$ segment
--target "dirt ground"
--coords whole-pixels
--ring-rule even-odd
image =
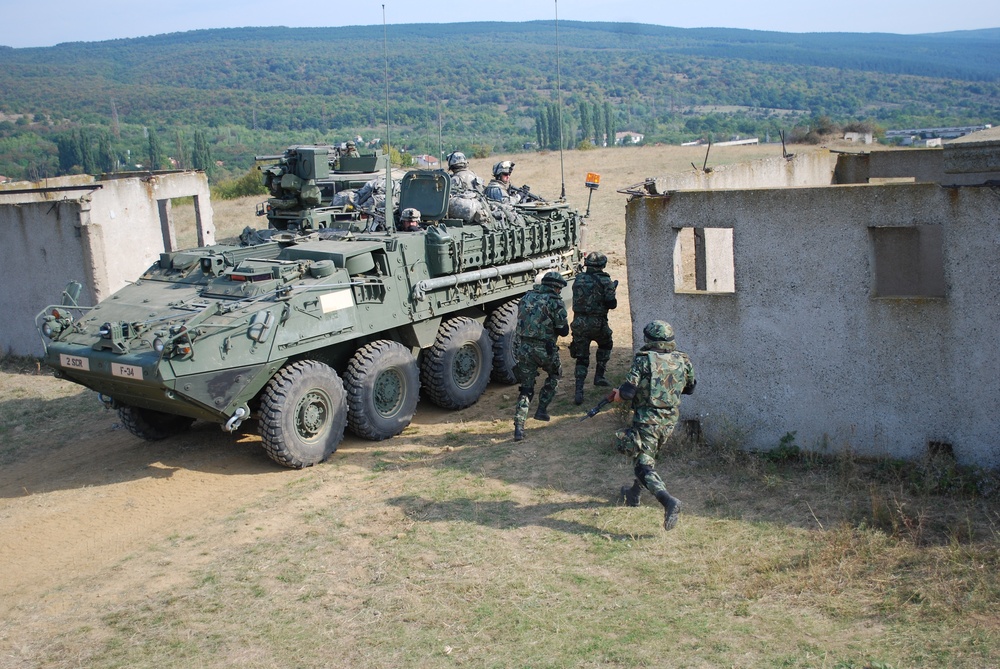
[[[218,546],[252,541],[271,525],[279,526],[283,519],[260,504],[273,491],[305,482],[321,485],[327,498],[359,498],[376,494],[367,478],[380,454],[447,449],[471,426],[479,440],[508,440],[514,388],[492,384],[478,404],[460,412],[444,412],[422,401],[412,428],[390,441],[375,444],[347,435],[335,457],[335,468],[324,464],[303,472],[279,468],[264,455],[254,426],[236,438],[207,423],[196,423],[191,433],[153,444],[138,440],[118,424],[117,415],[101,408],[92,392],[56,379],[43,369],[36,374],[0,373],[0,406],[8,419],[0,438],[0,558],[0,667],[33,666],[40,645],[54,643],[60,632],[141,589],[162,589],[214,555]],[[617,347],[611,367],[622,370],[631,354],[631,336],[624,248],[625,196],[615,191],[653,176],[689,169],[692,161],[700,164],[704,149],[650,148],[567,152],[561,169],[559,154],[517,155],[513,182],[530,184],[534,193],[556,197],[565,170],[568,200],[582,211],[587,208],[586,171],[602,173],[602,187],[592,195],[590,224],[591,248],[604,250],[610,257],[608,271],[621,281],[619,309],[612,315]],[[220,240],[237,232],[245,225],[259,225],[251,201],[213,204]],[[713,149],[713,164],[780,154],[781,146]],[[559,393],[564,404],[572,394],[572,362],[565,349],[569,340],[562,341],[564,377]],[[384,529],[373,516],[368,532],[394,531],[398,519],[387,515]],[[471,164],[481,176],[488,176],[492,163],[507,156],[496,156]],[[597,389],[588,390],[588,406],[600,399]],[[540,460],[540,477],[552,476]]]

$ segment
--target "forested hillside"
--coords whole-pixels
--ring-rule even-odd
[[[395,25],[386,28],[388,46],[383,50],[383,26],[320,29],[258,28],[195,31],[142,38],[25,49],[0,48],[0,174],[15,178],[34,178],[81,170],[94,171],[175,164],[210,168],[216,177],[245,172],[255,153],[272,153],[292,143],[340,141],[353,136],[389,138],[394,147],[415,154],[460,148],[476,154],[558,145],[562,117],[562,141],[568,149],[599,142],[619,131],[643,134],[647,143],[744,136],[777,137],[778,131],[832,123],[885,127],[993,123],[1000,121],[1000,29],[923,35],[833,33],[793,34],[725,29],[681,29],[647,25],[574,22],[540,22]],[[387,125],[385,65],[389,64]]]

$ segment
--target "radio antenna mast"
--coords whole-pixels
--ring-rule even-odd
[[[394,229],[393,212],[395,205],[393,195],[393,186],[391,172],[392,165],[391,160],[390,124],[389,107],[389,75],[386,20],[385,6],[383,2],[382,6],[383,20],[383,39],[385,74],[385,104],[386,126],[386,151],[385,155],[386,173],[385,218],[385,225],[387,232]]]
[[[561,85],[560,58],[559,47],[558,22],[558,0],[554,0],[555,8],[555,26],[556,48],[557,82],[557,97],[558,111],[557,116],[559,128],[560,167],[561,175],[561,192],[560,199],[565,201],[566,195],[563,147],[564,147],[563,132]]]

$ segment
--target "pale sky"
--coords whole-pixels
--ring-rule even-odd
[[[258,26],[320,27],[354,25],[383,25],[383,4],[386,24],[498,21],[509,22],[535,20],[565,20],[629,22],[682,27],[721,27],[790,32],[883,32],[910,34],[1000,27],[996,0],[953,0],[947,3],[918,0],[843,0],[831,4],[784,0],[756,3],[745,0],[716,0],[709,2],[678,0],[499,0],[491,2],[460,0],[315,0],[243,0],[0,0],[0,45],[19,47],[46,46],[73,41],[98,41],[211,28]]]

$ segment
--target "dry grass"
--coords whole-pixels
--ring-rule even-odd
[[[349,437],[329,462],[302,472],[274,468],[251,432],[234,440],[208,425],[160,444],[142,444],[115,428],[115,417],[98,410],[89,393],[34,371],[23,359],[0,367],[0,433],[5,454],[0,479],[0,556],[6,566],[0,599],[0,667],[719,667],[991,667],[1000,658],[998,500],[964,483],[989,481],[941,463],[864,462],[851,457],[757,456],[742,452],[738,429],[713,445],[678,438],[659,467],[686,509],[676,530],[664,534],[661,515],[647,494],[637,510],[616,505],[612,495],[632,478],[628,464],[611,451],[609,435],[621,419],[611,410],[583,423],[564,383],[551,409],[552,423],[529,421],[526,441],[510,441],[514,389],[492,385],[479,403],[461,412],[445,412],[421,403],[414,423],[399,437],[376,445]],[[611,256],[610,272],[624,279],[623,198],[616,189],[697,161],[695,154],[651,149],[567,153],[568,199],[586,207],[583,173],[601,171],[604,183],[592,202],[592,240]],[[545,195],[559,191],[559,155],[516,156],[515,182]],[[615,313],[614,375],[622,375],[630,354],[630,328],[627,303]],[[239,232],[247,215],[228,215],[228,204],[215,204],[219,238]],[[603,389],[589,388],[586,403],[595,404]],[[493,159],[473,165],[483,175]]]

